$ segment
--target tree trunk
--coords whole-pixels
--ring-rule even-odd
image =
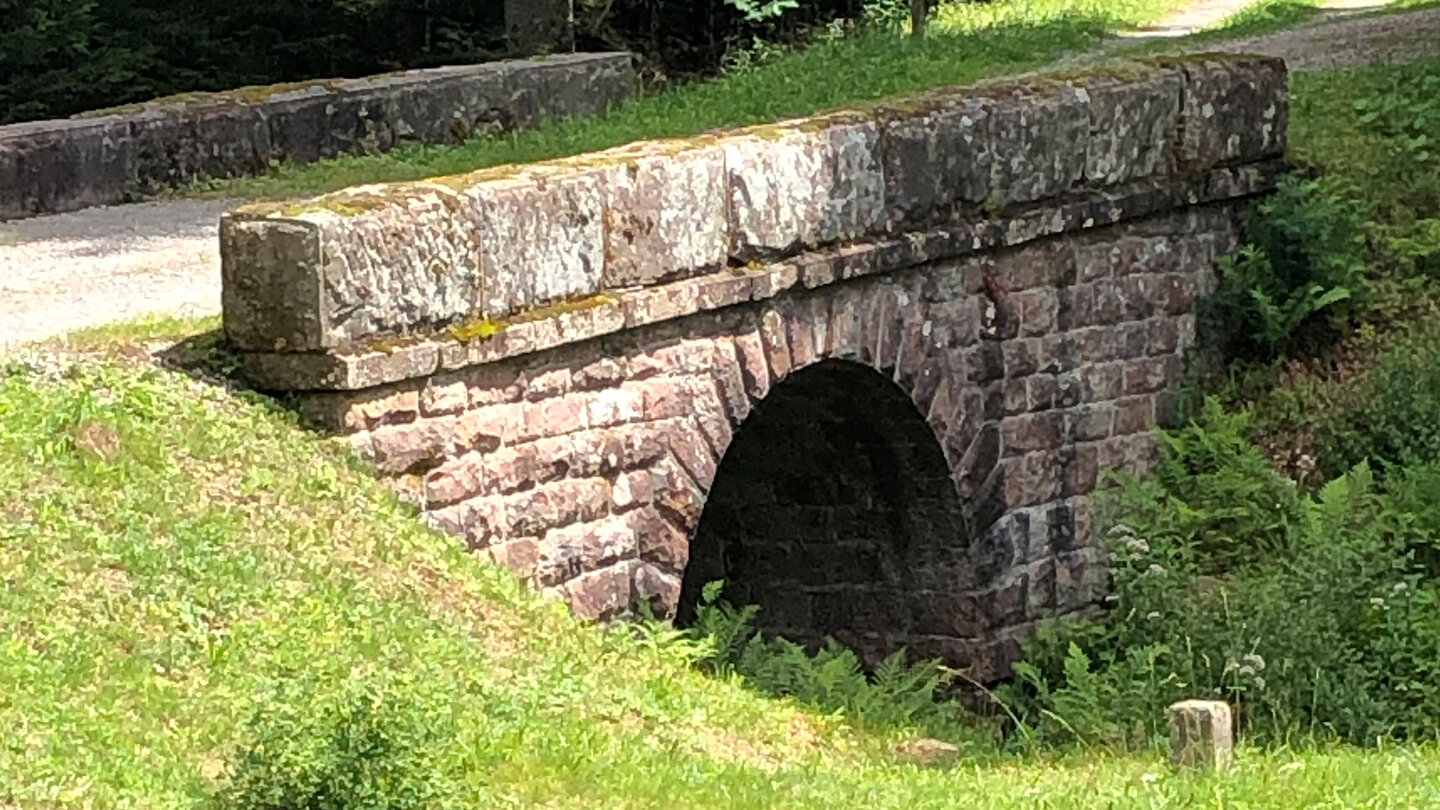
[[[910,0],[912,30],[912,34],[916,39],[920,39],[924,37],[928,12],[928,0]]]
[[[566,52],[572,50],[573,34],[571,28],[571,17],[570,0],[506,0],[504,5],[507,36],[512,52],[519,55]]]

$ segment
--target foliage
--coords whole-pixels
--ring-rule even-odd
[[[0,122],[66,115],[170,94],[312,78],[357,75],[491,57],[502,54],[503,19],[500,3],[463,0],[313,0],[301,4],[271,0],[237,3],[203,0],[181,4],[155,0],[0,0],[0,97]]]
[[[1210,399],[1196,419],[1182,428],[1157,435],[1163,452],[1152,477],[1132,484],[1137,488],[1136,508],[1150,525],[1163,524],[1166,532],[1175,538],[1175,547],[1190,549],[1195,558],[1187,563],[1204,575],[1215,575],[1289,551],[1296,528],[1305,522],[1302,503],[1294,483],[1272,469],[1267,458],[1250,441],[1251,416],[1244,412],[1226,413],[1217,400]]]
[[[1019,681],[1004,695],[1044,738],[1145,746],[1163,734],[1164,707],[1183,697],[1216,697],[1237,706],[1242,730],[1252,741],[1281,741],[1334,735],[1353,742],[1373,742],[1376,738],[1430,738],[1440,720],[1440,615],[1435,584],[1417,561],[1417,553],[1434,548],[1434,521],[1422,521],[1414,511],[1413,481],[1440,482],[1430,470],[1412,480],[1410,494],[1392,494],[1362,464],[1326,486],[1314,498],[1292,494],[1273,508],[1299,520],[1287,526],[1288,546],[1276,548],[1267,522],[1266,504],[1251,501],[1249,519],[1237,523],[1229,489],[1206,485],[1207,476],[1236,481],[1255,475],[1249,454],[1202,453],[1208,460],[1191,460],[1197,449],[1233,445],[1234,424],[1186,428],[1191,439],[1165,444],[1165,464],[1173,472],[1157,481],[1128,480],[1109,494],[1106,509],[1115,522],[1108,535],[1114,588],[1104,620],[1053,624],[1033,644]],[[1252,553],[1230,557],[1225,567],[1215,567],[1211,549],[1243,547]],[[1196,526],[1238,526],[1233,537],[1194,531]],[[1221,435],[1200,439],[1212,429]]]
[[[1364,292],[1361,221],[1356,206],[1347,198],[1327,192],[1318,182],[1293,175],[1283,178],[1275,194],[1255,206],[1245,223],[1246,244],[1237,255],[1222,260],[1220,286],[1208,305],[1209,331],[1229,355],[1274,356],[1304,339],[1326,343],[1332,341],[1352,319]]]
[[[727,0],[727,2],[741,12],[749,22],[759,22],[781,16],[787,12],[800,7],[798,0]]]
[[[766,636],[754,628],[757,606],[735,607],[721,600],[722,582],[707,584],[690,631],[692,637],[710,641],[713,652],[700,661],[703,668],[719,676],[738,676],[746,685],[767,694],[793,697],[799,702],[827,712],[837,712],[863,728],[882,730],[923,728],[928,734],[956,739],[976,736],[961,722],[966,712],[956,703],[936,699],[951,677],[938,661],[908,662],[904,650],[896,651],[881,662],[868,677],[856,653],[830,638],[815,652],[779,636]]]
[[[1435,92],[1440,75],[1440,60],[1432,59],[1404,65],[1371,67],[1295,75],[1292,148],[1297,160],[1324,174],[1321,181],[1331,193],[1353,199],[1364,221],[1367,261],[1372,270],[1372,318],[1403,319],[1416,302],[1435,297],[1431,284],[1440,273],[1440,168],[1434,143],[1440,136],[1440,106]]]
[[[1331,410],[1317,427],[1316,446],[1322,470],[1332,474],[1368,459],[1381,468],[1440,461],[1440,335],[1433,326],[1406,334],[1392,335],[1364,373],[1350,383],[1350,395],[1342,407]]]
[[[437,690],[448,679],[440,672],[417,669],[348,679],[339,684],[328,684],[303,676],[279,681],[262,697],[249,729],[250,740],[223,795],[224,805],[241,810],[282,810],[364,808],[414,810],[436,806],[443,798],[455,757],[450,750],[456,736],[452,701]]]
[[[1353,102],[1362,126],[1380,136],[1389,148],[1422,170],[1440,165],[1440,97],[1440,74],[1427,71],[1404,71],[1393,77],[1394,84],[1384,92],[1360,97]]]

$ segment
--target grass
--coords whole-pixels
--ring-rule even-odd
[[[951,770],[906,764],[889,753],[893,735],[871,734],[695,672],[685,647],[618,629],[589,628],[449,541],[428,531],[334,441],[306,433],[270,402],[136,362],[83,362],[65,369],[12,369],[0,382],[0,677],[0,729],[0,806],[191,808],[215,800],[251,737],[256,707],[307,709],[339,685],[377,677],[412,679],[445,696],[451,715],[447,770],[453,806],[823,808],[864,804],[877,807],[1426,807],[1440,798],[1440,751],[1427,746],[1389,750],[1241,751],[1239,771],[1226,779],[1171,773],[1156,752],[1127,755],[1092,750],[1022,759],[979,746]]]
[[[923,44],[897,32],[874,31],[817,43],[803,51],[784,54],[750,69],[635,99],[598,119],[574,119],[547,124],[535,130],[476,139],[459,146],[420,146],[403,148],[385,155],[349,156],[306,165],[284,164],[263,176],[211,183],[189,192],[266,199],[293,198],[368,183],[410,180],[597,151],[642,139],[685,137],[713,130],[799,117],[864,101],[1041,67],[1067,54],[1093,48],[1113,31],[1149,22],[1181,4],[1182,0],[997,0],[991,3],[947,3],[936,9],[932,28]]]
[[[1294,27],[1312,19],[1320,13],[1322,0],[1261,0],[1228,17],[1213,28],[1203,31],[1190,39],[1195,42],[1221,41],[1227,39],[1262,35]]]

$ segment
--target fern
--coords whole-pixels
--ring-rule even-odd
[[[940,690],[950,682],[950,674],[937,660],[911,664],[904,649],[890,654],[868,675],[857,653],[830,637],[813,653],[793,641],[780,637],[768,638],[754,628],[756,606],[734,607],[721,600],[722,583],[711,583],[703,590],[695,624],[688,630],[711,654],[699,664],[714,674],[740,677],[748,686],[768,694],[787,697],[824,712],[838,714],[859,726],[880,730],[921,729],[933,736],[956,738],[971,732],[962,722],[966,713],[954,702],[938,699]]]

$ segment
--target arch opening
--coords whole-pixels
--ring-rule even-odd
[[[974,585],[963,507],[939,442],[911,399],[891,380],[868,366],[828,359],[791,374],[764,398],[737,431],[721,463],[692,541],[677,613],[679,624],[692,622],[705,584],[724,579],[727,602],[758,605],[760,630],[813,646],[829,635],[854,649],[870,665],[902,646],[923,657],[965,658],[965,639],[974,639],[981,630],[971,602],[955,597]]]

